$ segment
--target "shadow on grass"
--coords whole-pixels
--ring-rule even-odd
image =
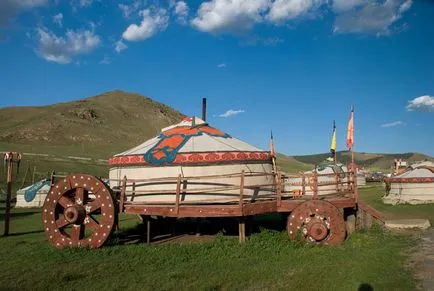
[[[11,212],[11,219],[21,217],[29,216],[40,213],[39,211],[29,211],[27,212]],[[0,221],[4,221],[4,219],[5,213],[4,215],[4,210],[0,209]]]
[[[43,230],[37,230],[33,231],[23,232],[17,233],[13,233],[9,234],[10,237],[14,237],[19,236],[26,235],[30,234],[43,233]]]
[[[360,285],[358,289],[358,291],[374,291],[374,288],[369,284],[364,283],[360,284]]]
[[[161,218],[159,219],[151,219],[151,226],[150,235],[152,243],[156,243],[169,242],[184,237],[191,237],[185,241],[195,241],[200,239],[192,239],[192,237],[211,237],[220,234],[227,236],[238,236],[238,220],[235,218],[185,218],[178,219],[172,218]],[[271,214],[246,218],[246,234],[248,235],[261,232],[261,230],[268,230],[283,231],[286,227],[286,216],[281,214]],[[147,228],[146,223],[142,223],[133,227],[125,229],[121,229],[112,236],[108,244],[112,245],[127,244],[137,244],[146,243],[147,237]]]

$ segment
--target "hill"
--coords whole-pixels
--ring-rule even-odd
[[[128,147],[132,147],[157,134],[161,128],[180,121],[185,115],[165,105],[138,94],[119,91],[111,91],[97,96],[76,101],[45,106],[35,107],[16,107],[0,108],[0,151],[16,151],[23,152],[25,157],[21,166],[23,170],[18,179],[21,184],[33,174],[24,177],[27,168],[42,173],[46,173],[51,170],[62,172],[84,171],[91,174],[105,176],[108,171],[107,159],[115,153],[123,151]],[[410,162],[433,158],[417,153],[394,154],[356,153],[356,162],[362,166],[371,169],[388,170],[394,158],[401,158]],[[317,164],[327,158],[329,153],[303,156],[290,156],[279,154],[277,161],[280,168],[287,172],[294,172],[310,170]],[[347,151],[337,153],[339,162],[347,163],[352,159]],[[0,169],[0,175],[3,175],[3,169]]]
[[[35,107],[16,107],[0,108],[0,150],[14,150],[26,152],[55,153],[62,156],[71,155],[105,158],[154,136],[164,127],[179,121],[183,118],[183,114],[165,105],[143,96],[136,94],[120,91],[112,91],[97,96],[76,101],[45,106]]]

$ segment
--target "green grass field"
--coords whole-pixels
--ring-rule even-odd
[[[416,205],[398,205],[394,206],[385,204],[381,201],[381,197],[384,195],[385,191],[383,185],[379,184],[374,184],[376,185],[363,189],[360,193],[360,199],[365,202],[372,206],[384,214],[387,219],[412,218],[420,218],[429,219],[432,225],[434,223],[434,204]]]
[[[352,234],[341,247],[312,247],[288,241],[285,230],[273,230],[265,228],[270,222],[264,223],[262,230],[251,235],[247,244],[239,244],[236,236],[226,236],[219,234],[202,243],[184,242],[168,243],[148,246],[144,243],[121,245],[119,240],[123,233],[134,233],[138,231],[139,220],[135,216],[121,215],[120,231],[105,248],[96,250],[74,249],[56,250],[46,241],[41,226],[41,215],[38,209],[19,210],[14,208],[11,228],[12,236],[0,239],[0,256],[2,260],[0,267],[0,289],[74,289],[88,290],[103,289],[116,290],[120,289],[165,290],[271,290],[357,290],[363,284],[368,284],[375,290],[414,290],[416,283],[408,266],[408,255],[415,242],[416,237],[392,234],[377,227],[367,232],[361,231]],[[378,207],[382,189],[378,187],[363,189],[360,194],[362,199]],[[425,206],[414,206],[412,210],[397,208],[386,209],[388,215],[397,215],[406,211],[407,215],[422,217]],[[3,216],[0,216],[1,224],[0,231],[3,232]],[[260,223],[266,219],[257,218],[255,222]]]

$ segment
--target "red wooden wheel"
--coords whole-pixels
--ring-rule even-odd
[[[298,238],[309,243],[329,245],[340,245],[345,239],[346,232],[343,215],[335,206],[328,202],[320,200],[311,200],[301,204],[288,216],[287,229],[290,240],[294,240]]]
[[[42,220],[45,234],[53,246],[57,248],[72,247],[81,247],[96,248],[101,247],[111,234],[115,221],[116,211],[116,207],[112,197],[110,189],[99,179],[93,176],[81,174],[74,174],[56,182],[51,188],[44,202]]]

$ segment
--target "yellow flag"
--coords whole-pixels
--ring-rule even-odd
[[[330,149],[332,156],[334,156],[336,152],[336,127],[334,123],[333,130],[332,139]]]

